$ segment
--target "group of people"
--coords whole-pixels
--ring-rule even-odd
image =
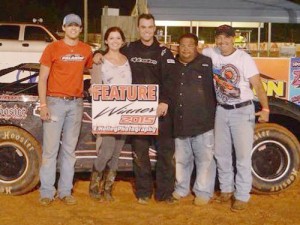
[[[216,47],[203,50],[201,55],[198,51],[198,37],[190,33],[182,35],[179,40],[179,53],[175,58],[169,49],[161,45],[154,36],[156,30],[154,17],[150,14],[143,14],[138,17],[137,27],[140,37],[137,41],[125,44],[124,32],[118,27],[111,27],[105,32],[104,39],[107,48],[104,54],[98,53],[93,54],[87,45],[79,41],[79,35],[82,29],[81,18],[74,14],[68,14],[63,21],[64,38],[47,46],[40,60],[41,65],[39,82],[40,114],[43,121],[43,150],[40,174],[41,185],[40,190],[40,203],[45,206],[51,204],[56,195],[65,203],[71,205],[77,202],[71,192],[74,173],[75,155],[74,153],[79,134],[82,112],[82,88],[83,68],[89,68],[92,76],[91,84],[159,84],[159,103],[157,109],[157,117],[159,121],[159,135],[155,136],[157,155],[155,189],[153,184],[151,165],[148,152],[154,136],[135,135],[131,137],[133,156],[133,169],[135,177],[135,193],[139,204],[148,204],[153,194],[156,200],[171,204],[176,203],[191,192],[190,187],[191,175],[195,165],[196,177],[192,190],[195,195],[194,205],[204,205],[210,202],[214,194],[216,171],[218,172],[221,194],[215,199],[220,202],[232,201],[231,210],[236,211],[245,209],[250,198],[251,181],[251,156],[255,119],[252,85],[263,109],[256,114],[259,122],[269,122],[269,110],[267,98],[263,88],[257,68],[252,58],[245,52],[234,47],[234,30],[231,26],[223,25],[217,28],[215,33]],[[118,164],[118,159],[126,137],[121,135],[102,135],[97,137],[96,145],[98,156],[93,165],[89,190],[90,197],[97,200],[113,201],[112,190]],[[54,186],[56,167],[56,159],[59,151],[60,175],[57,191]],[[232,144],[234,146],[235,164],[232,155]],[[235,175],[233,164],[237,167]]]

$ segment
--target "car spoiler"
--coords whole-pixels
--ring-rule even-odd
[[[22,82],[29,80],[38,76],[39,72],[40,64],[36,63],[23,63],[16,66],[7,68],[0,70],[0,77],[4,76],[16,70],[35,72],[34,74],[28,76],[18,80],[11,83],[2,83],[0,86],[0,93],[5,93],[13,95],[15,95],[28,91],[28,90],[36,87],[38,83],[35,83],[27,84],[23,87],[20,86],[23,86]],[[18,90],[13,89],[17,86],[19,86],[21,87],[16,89]]]

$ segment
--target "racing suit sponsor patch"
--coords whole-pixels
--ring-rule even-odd
[[[134,63],[139,63],[152,64],[156,65],[157,64],[157,60],[150,59],[146,59],[139,57],[134,57],[129,60]]]
[[[175,64],[175,60],[173,59],[167,59],[167,63]]]

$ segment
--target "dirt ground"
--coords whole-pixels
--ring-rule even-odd
[[[0,195],[0,224],[3,225],[223,225],[300,225],[300,182],[281,194],[273,195],[252,195],[248,209],[242,212],[236,213],[230,211],[230,204],[221,204],[214,202],[202,207],[197,207],[192,204],[193,196],[191,195],[183,199],[177,205],[168,205],[165,203],[157,203],[152,199],[149,205],[139,205],[136,201],[132,187],[133,180],[130,176],[125,178],[119,177],[114,189],[115,202],[111,203],[102,203],[96,202],[90,199],[87,192],[89,183],[87,179],[77,179],[74,188],[74,196],[78,199],[78,204],[74,206],[66,206],[59,200],[55,200],[51,206],[45,207],[40,206],[38,202],[39,196],[38,189],[27,194],[20,196],[12,196]]]

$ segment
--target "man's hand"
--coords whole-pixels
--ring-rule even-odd
[[[269,121],[269,111],[262,109],[262,110],[254,114],[257,116],[258,116],[258,122],[261,123],[265,123]]]
[[[44,121],[51,120],[51,115],[49,110],[48,107],[41,107],[40,110],[40,118]]]
[[[167,114],[168,108],[168,104],[164,103],[159,103],[158,108],[157,106],[157,111],[156,113],[158,117],[163,116],[165,116]]]
[[[94,91],[92,87],[92,85],[88,90],[89,94],[92,96]]]
[[[98,52],[94,54],[93,58],[93,62],[96,64],[102,64],[104,56],[100,53]]]
[[[263,123],[268,122],[269,120],[269,115],[270,111],[269,108],[268,99],[265,91],[262,84],[259,73],[249,78],[249,80],[256,92],[256,94],[260,102],[260,104],[262,108],[263,109],[255,114],[257,117],[258,115],[258,122]]]

